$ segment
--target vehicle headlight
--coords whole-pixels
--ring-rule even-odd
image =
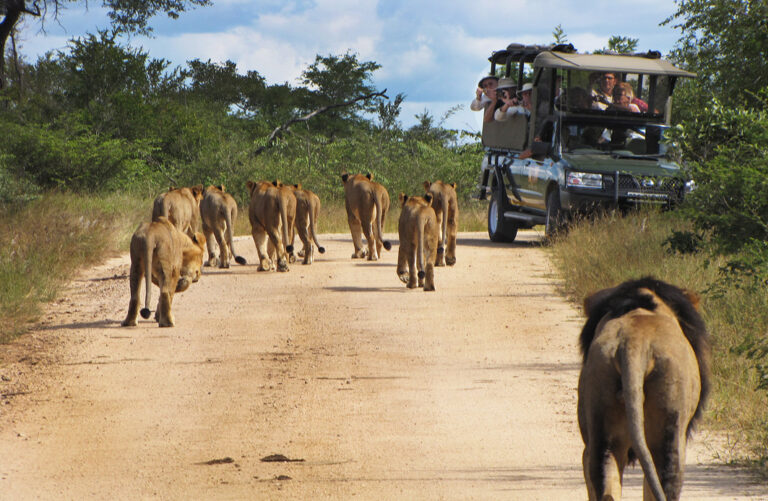
[[[567,187],[590,188],[602,188],[602,174],[579,172],[573,171],[567,173],[566,185]]]

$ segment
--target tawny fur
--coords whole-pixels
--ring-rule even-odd
[[[225,186],[209,186],[205,188],[200,205],[200,211],[203,232],[206,238],[208,251],[208,259],[204,266],[217,266],[221,268],[229,268],[232,257],[240,264],[246,264],[246,260],[242,257],[235,254],[233,242],[234,227],[238,214],[237,204],[234,198],[225,191]],[[217,243],[219,252],[217,257],[215,246]]]
[[[399,193],[399,200],[402,207],[398,225],[399,240],[398,263],[396,271],[399,278],[410,288],[422,287],[426,291],[435,291],[434,270],[438,247],[439,231],[435,212],[431,205],[431,196],[427,194],[423,197],[409,197],[403,193]]]
[[[390,199],[387,191],[384,186],[372,180],[372,174],[364,175],[360,174],[352,175],[344,172],[341,177],[344,185],[345,195],[345,205],[354,246],[353,258],[361,258],[365,257],[369,260],[377,260],[381,254],[382,247],[387,250],[391,250],[391,244],[383,238],[383,227],[390,204]],[[367,252],[363,247],[362,238],[364,234],[367,242]]]
[[[296,198],[296,210],[295,229],[303,245],[303,250],[299,252],[299,256],[303,256],[303,264],[311,264],[314,260],[314,251],[315,245],[321,254],[325,252],[325,248],[319,244],[316,231],[317,222],[321,205],[319,197],[311,191],[303,188],[300,184],[294,185],[294,194]]]
[[[295,214],[295,197],[286,198],[281,190],[271,182],[266,181],[254,182],[248,180],[246,184],[250,195],[249,215],[252,231],[252,235],[260,261],[258,271],[264,271],[275,270],[284,272],[289,270],[288,264],[289,226],[288,222],[290,201],[292,200]]]
[[[198,230],[198,222],[200,218],[200,213],[199,204],[203,196],[203,184],[190,187],[173,188],[168,191],[157,196],[153,203],[152,220],[156,221],[158,217],[165,217],[181,231],[192,237]]]
[[[142,318],[150,318],[149,306],[151,299],[151,282],[160,288],[158,304],[155,317],[160,327],[173,327],[175,322],[171,309],[174,293],[185,291],[193,283],[199,281],[206,242],[204,235],[198,232],[191,238],[177,229],[167,218],[161,216],[151,223],[143,223],[138,227],[131,240],[130,247],[131,266],[130,271],[130,298],[128,312],[121,326],[136,326],[140,303],[139,297],[142,279],[145,283],[145,307],[141,309]]]
[[[456,189],[456,183],[445,183],[439,180],[434,182],[424,181],[424,191],[432,197],[432,207],[435,212],[440,233],[438,253],[436,261],[436,266],[454,265],[456,261],[456,246],[458,227],[459,210]]]
[[[583,457],[584,474],[590,501],[620,500],[624,468],[635,458],[639,459],[645,475],[643,500],[678,501],[682,487],[687,439],[696,422],[700,419],[709,389],[710,342],[703,321],[696,309],[699,298],[672,285],[647,277],[590,295],[584,302],[588,318],[581,335],[583,362],[578,389],[578,420],[585,446]]]

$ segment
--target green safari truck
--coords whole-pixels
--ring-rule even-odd
[[[608,208],[625,208],[648,204],[671,207],[680,202],[693,185],[676,162],[667,155],[663,132],[669,127],[673,89],[678,78],[696,76],[660,58],[658,51],[639,54],[578,54],[571,44],[547,46],[511,44],[506,49],[494,52],[490,58],[492,75],[501,75],[516,82],[519,91],[525,82],[533,85],[528,114],[517,113],[502,121],[496,120],[483,123],[482,142],[485,150],[476,197],[489,200],[488,231],[491,241],[512,242],[519,229],[543,224],[549,237],[564,227],[573,215]]]

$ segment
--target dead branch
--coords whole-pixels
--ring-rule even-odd
[[[345,102],[328,105],[317,109],[303,116],[294,118],[286,122],[272,131],[265,144],[259,147],[253,152],[252,156],[257,156],[273,145],[275,140],[283,133],[287,131],[291,125],[301,122],[306,122],[316,115],[326,112],[330,110],[349,106],[358,102],[368,100],[375,97],[380,97],[389,98],[386,95],[386,89],[379,92],[366,94]]]

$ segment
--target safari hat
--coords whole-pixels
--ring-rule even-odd
[[[518,91],[518,94],[520,94],[527,91],[532,91],[533,87],[532,83],[528,82],[529,83],[525,83],[522,88]]]
[[[497,81],[499,80],[499,78],[493,75],[489,75],[482,77],[478,83],[478,87],[482,87],[483,82],[488,79],[493,79]]]
[[[516,83],[513,79],[507,78],[501,78],[500,80],[499,78],[497,89],[512,88],[516,87]]]

